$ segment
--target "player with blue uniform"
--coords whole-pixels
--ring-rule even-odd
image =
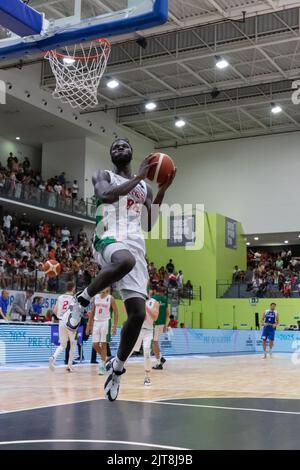
[[[279,319],[278,312],[275,310],[276,306],[275,302],[270,304],[270,309],[266,310],[263,315],[262,321],[263,325],[262,337],[264,354],[263,358],[266,359],[267,355],[267,350],[266,352],[267,344],[267,339],[269,339],[269,353],[272,358],[272,350],[274,342],[276,326],[279,324]]]

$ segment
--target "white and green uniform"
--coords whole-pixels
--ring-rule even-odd
[[[137,293],[141,296],[147,298],[148,271],[145,256],[145,243],[141,225],[141,219],[142,209],[147,197],[147,188],[146,183],[142,180],[132,189],[128,195],[120,198],[117,202],[110,204],[104,204],[98,198],[97,202],[96,221],[97,226],[94,238],[94,257],[98,264],[103,267],[111,262],[111,255],[117,251],[126,249],[130,251],[136,260],[136,264],[129,274],[128,274],[115,285],[120,292],[123,300],[135,296],[132,294]],[[110,184],[114,187],[119,186],[125,183],[127,179],[110,171],[107,171],[110,177]]]
[[[144,322],[138,338],[136,343],[132,351],[139,351],[143,343],[144,361],[144,367],[146,372],[150,372],[151,368],[151,346],[153,338],[154,329],[154,322],[149,313],[159,309],[159,305],[158,301],[153,298],[151,298],[146,301],[146,314]]]
[[[94,299],[95,310],[92,337],[92,343],[104,343],[110,341],[111,325],[111,302],[112,296],[110,295],[102,298],[100,294],[97,294]]]

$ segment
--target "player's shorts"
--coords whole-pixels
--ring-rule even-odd
[[[265,340],[269,339],[269,341],[274,341],[275,337],[275,328],[274,330],[273,326],[267,325],[269,326],[264,326],[262,333],[262,339]]]
[[[145,350],[149,350],[151,349],[151,345],[153,338],[153,329],[150,329],[142,328],[137,341],[135,345],[133,350],[136,351],[140,351],[141,346],[143,343],[143,348],[145,352]]]
[[[119,281],[116,284],[116,288],[120,293],[123,301],[137,297],[145,299],[147,298],[147,289],[149,277],[145,255],[143,250],[129,244],[125,241],[117,242],[107,245],[101,253],[94,250],[94,259],[102,268],[111,263],[111,256],[116,252],[122,250],[129,250],[137,262],[131,271]]]
[[[65,349],[67,346],[68,341],[77,343],[76,336],[77,331],[72,331],[66,327],[62,321],[60,321],[59,324],[59,339],[60,345],[62,345]]]
[[[156,325],[154,328],[154,341],[159,341],[160,336],[163,334],[165,325]]]
[[[105,320],[103,321],[94,321],[92,336],[92,342],[95,343],[108,343],[110,340],[111,324],[111,320]]]

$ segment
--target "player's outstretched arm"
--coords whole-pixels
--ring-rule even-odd
[[[99,170],[97,173],[95,173],[92,179],[94,187],[95,195],[101,202],[110,204],[114,203],[118,201],[120,197],[125,196],[142,180],[145,179],[151,167],[156,163],[150,162],[151,156],[150,156],[144,160],[141,165],[138,174],[119,186],[112,186],[110,183],[110,177],[108,172]]]

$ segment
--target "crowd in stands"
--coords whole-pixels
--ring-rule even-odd
[[[37,226],[33,225],[25,214],[18,219],[15,214],[6,213],[3,218],[3,225],[0,229],[0,287],[4,289],[25,290],[30,289],[40,292],[46,291],[51,292],[58,292],[63,290],[65,283],[75,278],[78,287],[88,284],[97,271],[97,267],[93,260],[90,243],[85,232],[81,230],[75,240],[67,226],[60,227],[41,220]],[[61,276],[48,278],[43,270],[43,263],[49,259],[56,259],[61,265]]]
[[[190,280],[185,283],[184,284],[183,273],[180,269],[177,273],[172,259],[170,259],[166,266],[162,266],[158,269],[153,262],[148,263],[148,268],[150,283],[150,288],[155,288],[163,292],[167,292],[169,296],[177,296],[184,298],[193,298],[193,286]]]
[[[300,261],[292,255],[292,251],[281,250],[276,253],[270,252],[266,250],[248,250],[247,259],[247,271],[240,270],[238,266],[235,266],[233,272],[233,283],[246,284],[249,296],[273,298],[271,297],[284,297],[288,298],[297,296],[300,296]]]
[[[33,203],[44,205],[50,208],[56,208],[68,211],[74,210],[85,215],[86,211],[86,204],[83,198],[78,198],[79,187],[76,179],[73,182],[67,181],[65,171],[47,180],[42,179],[40,172],[33,170],[29,159],[25,156],[24,161],[20,162],[17,157],[10,153],[5,166],[0,162],[0,194],[5,193],[8,197],[12,197],[18,199],[24,199]]]

